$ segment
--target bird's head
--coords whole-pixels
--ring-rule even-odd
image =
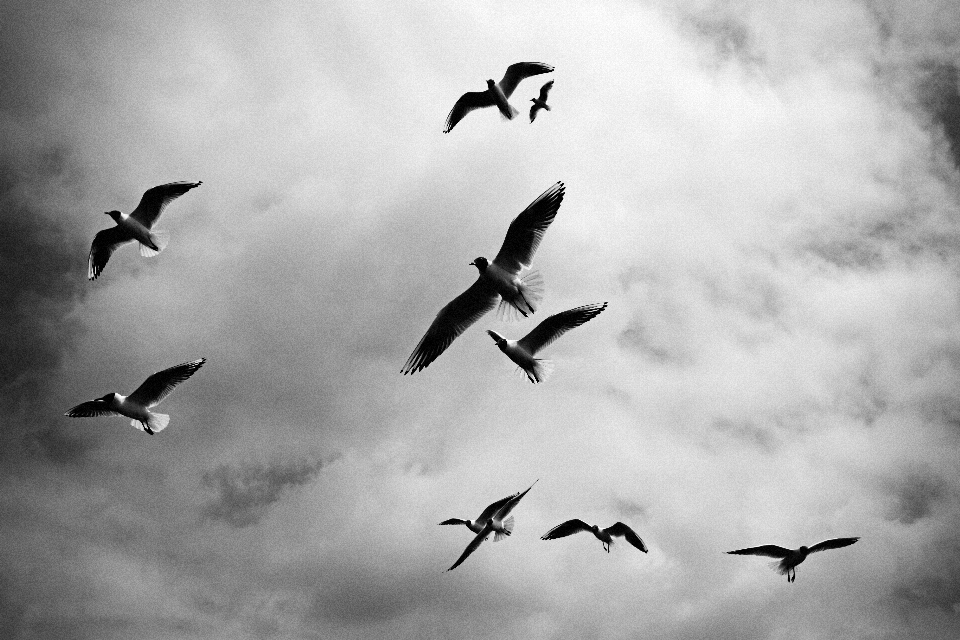
[[[480,273],[483,273],[486,269],[488,267],[489,263],[487,259],[483,257],[478,257],[472,262],[468,264],[476,267]]]
[[[798,551],[803,555],[805,556],[807,555],[809,551],[808,547],[804,546],[800,546]]]
[[[119,223],[121,216],[122,215],[120,211],[115,210],[111,211],[105,212],[105,215],[107,215],[111,217],[115,222]]]
[[[496,85],[496,82],[492,79],[488,79],[487,82],[488,88],[492,90]]]
[[[502,336],[496,332],[492,330],[487,330],[488,335],[495,341],[498,346],[506,343],[506,338]]]
[[[116,394],[112,392],[110,393],[109,393],[104,396],[94,399],[97,401],[101,401],[109,404],[110,403],[112,402]]]

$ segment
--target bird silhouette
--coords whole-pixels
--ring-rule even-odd
[[[514,519],[510,514],[519,502],[536,483],[536,481],[524,491],[500,500],[488,506],[476,521],[465,521],[457,519],[450,519],[440,523],[441,525],[458,524],[464,524],[477,534],[458,559],[447,571],[451,571],[458,567],[466,558],[472,554],[491,533],[495,534],[495,542],[512,534]]]
[[[548,111],[552,110],[546,102],[549,93],[553,86],[554,82],[553,79],[543,85],[540,90],[540,95],[536,98],[532,98],[530,101],[534,103],[529,112],[530,122],[533,123],[538,113],[542,108]]]
[[[488,87],[485,91],[464,93],[457,101],[447,117],[444,133],[450,132],[459,121],[474,109],[496,106],[504,118],[511,119],[518,114],[517,110],[509,104],[508,100],[518,85],[523,79],[536,75],[552,72],[555,67],[539,62],[519,62],[509,66],[500,82],[496,83],[491,79],[487,80]]]
[[[771,564],[772,568],[782,575],[786,575],[788,582],[794,582],[796,578],[796,566],[803,562],[809,554],[831,549],[842,548],[853,544],[858,541],[859,537],[839,538],[823,541],[811,547],[802,546],[797,549],[793,550],[774,545],[766,545],[725,552],[729,554],[766,556],[780,559],[779,561]]]
[[[614,542],[613,537],[622,537],[630,544],[644,553],[649,552],[641,538],[626,524],[618,522],[601,530],[598,525],[590,525],[579,519],[571,519],[551,529],[540,538],[544,540],[549,540],[561,538],[581,532],[590,532],[602,542],[604,550],[609,553],[610,547]]]

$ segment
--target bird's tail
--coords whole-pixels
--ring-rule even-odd
[[[553,361],[545,359],[535,359],[534,367],[529,371],[527,370],[521,369],[531,383],[537,383],[542,382],[549,378],[554,369],[554,365]]]
[[[157,231],[155,232],[151,232],[150,239],[157,248],[156,250],[148,246],[141,243],[140,246],[140,254],[144,257],[152,257],[163,251],[169,242],[169,232],[165,231]]]
[[[778,560],[773,562],[769,563],[769,567],[773,570],[781,575],[786,575],[789,569],[787,567],[783,566],[783,562],[780,560]]]
[[[504,532],[498,531],[495,533],[494,542],[498,542],[505,537],[510,536],[512,532],[514,527],[514,518],[512,515],[502,522]]]
[[[166,414],[155,413],[151,413],[146,426],[154,433],[164,430],[168,425],[170,420],[170,416]],[[146,432],[147,430],[141,421],[135,419],[130,422],[136,428]]]
[[[518,286],[518,295],[510,301],[501,298],[497,313],[501,320],[510,321],[516,320],[523,316],[528,316],[534,313],[543,297],[544,291],[544,283],[542,275],[537,271],[531,271],[522,278]]]

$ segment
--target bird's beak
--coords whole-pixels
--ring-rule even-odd
[[[468,262],[468,266],[476,266],[476,264],[474,260],[473,262],[469,263]]]

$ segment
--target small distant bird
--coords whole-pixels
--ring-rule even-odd
[[[539,98],[532,98],[530,101],[534,103],[530,110],[530,122],[533,123],[539,110],[544,109],[551,111],[550,107],[546,102],[549,92],[553,88],[554,81],[552,80],[543,85],[540,90]]]
[[[754,555],[781,558],[780,562],[775,562],[770,565],[773,569],[782,575],[786,575],[788,582],[794,582],[796,578],[795,567],[804,561],[809,554],[830,549],[842,548],[853,544],[858,541],[860,537],[851,537],[826,540],[811,547],[802,546],[798,549],[792,550],[774,545],[766,545],[725,552],[729,554],[746,555]]]
[[[460,335],[470,326],[499,303],[501,315],[507,316],[514,311],[526,317],[534,312],[542,296],[542,279],[538,272],[531,272],[521,279],[519,275],[522,269],[528,268],[545,232],[554,219],[564,196],[564,183],[558,182],[541,195],[513,220],[509,227],[502,247],[492,263],[482,256],[468,264],[476,267],[480,273],[475,283],[440,310],[430,327],[406,362],[402,371],[405,375],[415,373],[427,367]]]
[[[476,109],[485,107],[496,106],[504,118],[511,119],[519,113],[516,109],[509,104],[508,99],[522,80],[529,77],[554,71],[554,67],[540,62],[519,62],[509,66],[500,82],[496,83],[491,79],[487,80],[488,89],[481,92],[467,92],[460,97],[448,115],[444,133],[450,132],[458,122],[470,112]]]
[[[203,358],[174,366],[149,376],[129,397],[116,393],[110,393],[102,397],[77,405],[64,414],[68,417],[90,417],[120,415],[132,418],[131,425],[152,435],[166,428],[171,416],[148,411],[157,405],[181,383],[188,379],[207,361]]]
[[[514,520],[513,516],[507,517],[518,503],[537,482],[536,481],[524,491],[500,500],[488,506],[476,521],[453,519],[446,520],[440,525],[464,524],[477,534],[459,558],[447,571],[451,571],[461,564],[468,556],[472,554],[491,533],[495,534],[494,542],[512,534]]]
[[[169,240],[169,234],[164,231],[152,231],[153,226],[159,218],[164,209],[170,202],[193,188],[200,186],[202,182],[175,182],[154,187],[144,192],[141,201],[134,211],[128,215],[116,210],[104,212],[115,221],[117,226],[97,232],[92,244],[88,261],[88,279],[93,280],[99,276],[114,251],[120,246],[129,242],[136,241],[140,243],[140,255],[146,257],[153,257],[165,248]]]
[[[585,323],[601,313],[608,305],[604,303],[586,305],[558,313],[547,318],[520,340],[509,340],[492,330],[487,330],[488,335],[493,338],[499,349],[524,371],[531,383],[543,382],[550,373],[550,360],[539,359],[534,357],[539,350],[549,345],[566,332]]]
[[[578,519],[572,519],[554,527],[542,536],[541,540],[550,540],[564,537],[581,532],[590,532],[603,543],[604,550],[609,553],[614,537],[622,537],[633,546],[646,554],[648,550],[641,538],[628,526],[622,522],[618,522],[604,529],[600,529],[598,525],[590,525]]]

